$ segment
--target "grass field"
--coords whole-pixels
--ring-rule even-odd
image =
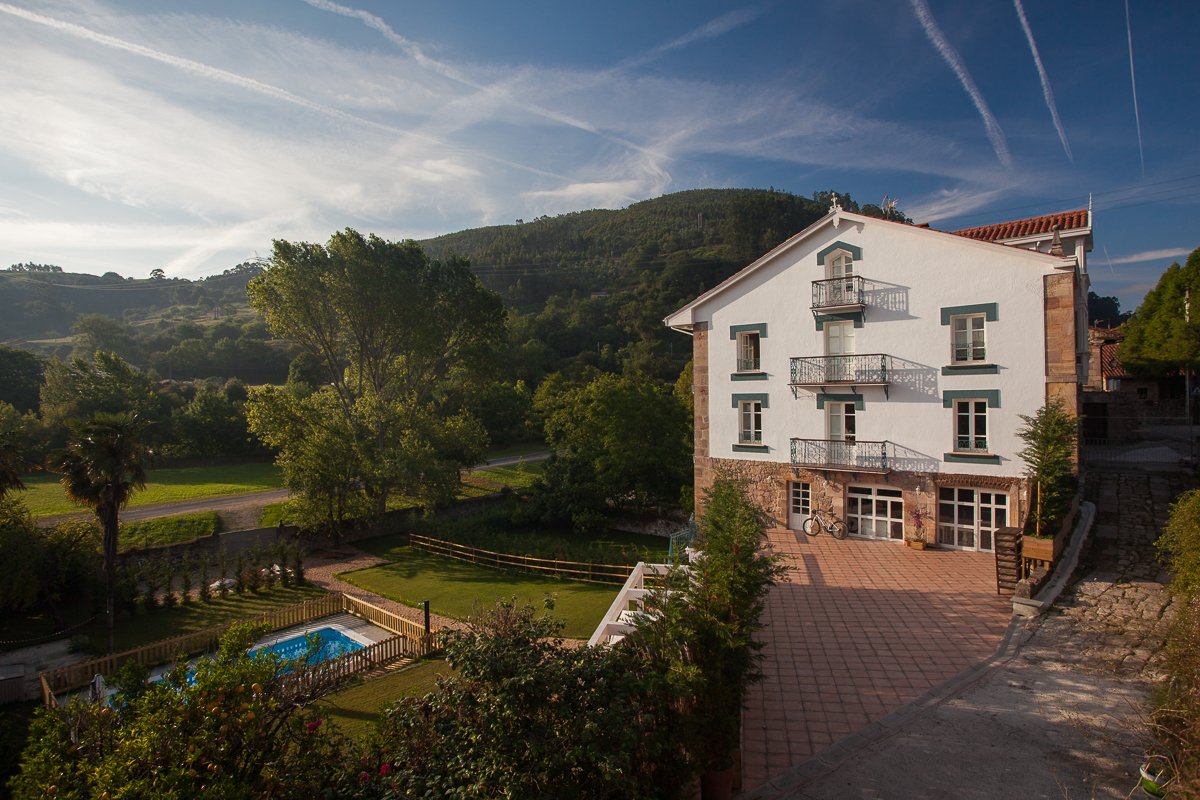
[[[363,738],[371,732],[381,709],[404,697],[421,696],[435,689],[437,677],[453,672],[444,659],[428,659],[322,698],[316,705],[319,714],[336,724],[343,733],[354,738]]]
[[[569,581],[512,571],[489,568],[446,558],[405,546],[396,546],[387,550],[392,563],[341,574],[340,577],[357,586],[416,608],[424,600],[429,600],[432,612],[462,620],[501,600],[515,597],[518,602],[528,602],[540,608],[547,594],[553,598],[556,607],[547,613],[565,623],[561,635],[570,638],[589,638],[616,595],[619,586]]]
[[[154,547],[188,541],[213,534],[220,529],[220,520],[216,512],[208,511],[157,518],[123,524],[118,547],[122,552],[134,549]]]
[[[226,466],[161,469],[148,471],[146,488],[135,493],[127,507],[137,507],[162,503],[241,494],[278,488],[282,486],[280,473],[273,463],[258,463]],[[23,499],[34,517],[54,516],[88,511],[86,507],[75,504],[67,498],[56,474],[41,473],[21,478],[28,489],[15,495]]]

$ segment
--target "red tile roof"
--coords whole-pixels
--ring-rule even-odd
[[[955,234],[969,238],[991,242],[1051,233],[1056,226],[1063,232],[1088,227],[1088,212],[1086,208],[1037,217],[954,231]]]
[[[1106,378],[1118,378],[1129,377],[1120,361],[1118,351],[1118,345],[1114,343],[1106,343],[1100,346],[1100,365],[1101,375]]]

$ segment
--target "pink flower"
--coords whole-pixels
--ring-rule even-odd
[[[318,719],[314,721],[310,721],[306,726],[307,733],[311,734],[315,733],[323,722],[323,719],[318,718]]]
[[[392,764],[384,762],[380,767],[379,770],[380,775],[385,776],[389,774],[392,770]]]
[[[366,784],[371,780],[371,776],[368,772],[364,770],[358,776],[360,784]]]

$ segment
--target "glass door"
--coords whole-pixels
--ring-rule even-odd
[[[995,530],[1009,525],[1009,499],[1007,494],[966,488],[942,487],[939,491],[937,538],[939,544],[950,547],[990,552],[994,550],[994,534]]]
[[[825,322],[826,357],[826,380],[845,382],[854,380],[853,357],[855,350],[855,330],[851,321]]]

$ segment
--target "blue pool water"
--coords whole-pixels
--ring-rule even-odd
[[[294,659],[304,656],[309,645],[308,636],[315,636],[318,641],[317,662],[331,660],[349,653],[362,649],[363,645],[353,640],[337,629],[330,627],[313,630],[309,635],[302,634],[254,649],[250,653],[273,653],[285,659]]]

